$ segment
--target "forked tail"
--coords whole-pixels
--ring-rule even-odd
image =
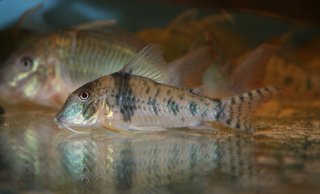
[[[248,119],[251,111],[261,104],[272,98],[273,96],[281,91],[281,89],[273,86],[268,86],[254,90],[235,96],[228,98],[222,100],[222,110],[221,114],[218,119],[218,121],[232,128],[243,130],[248,130],[252,129],[251,123]]]

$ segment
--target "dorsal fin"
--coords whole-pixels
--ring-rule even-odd
[[[160,44],[152,44],[144,47],[131,61],[120,70],[120,72],[125,73],[127,73],[149,78],[160,83],[168,83],[168,72],[166,66],[167,63],[165,61],[161,54],[160,48]]]

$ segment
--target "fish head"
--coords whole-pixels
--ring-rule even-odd
[[[65,128],[72,127],[86,127],[93,126],[97,123],[99,111],[99,105],[100,101],[98,96],[94,93],[93,87],[91,87],[92,83],[90,82],[71,93],[60,111],[55,117],[55,121],[59,127]]]
[[[23,47],[19,49],[14,53],[1,65],[0,72],[0,88],[1,96],[7,100],[12,101],[19,101],[24,100],[39,101],[44,99],[39,99],[40,93],[46,93],[43,90],[46,84],[50,83],[51,74],[55,70],[48,65],[48,56],[53,54],[48,52],[45,47],[38,42],[32,42],[32,44],[28,44]]]

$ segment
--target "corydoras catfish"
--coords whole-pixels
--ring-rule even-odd
[[[93,30],[80,30],[74,29],[72,30],[64,30],[41,37],[36,38],[11,55],[0,70],[0,86],[2,97],[9,98],[17,101],[26,100],[49,106],[60,106],[65,100],[70,92],[87,82],[97,78],[97,77],[117,71],[120,69],[138,52],[139,46],[122,39],[115,34],[103,31]]]
[[[0,89],[2,98],[15,102],[28,101],[42,105],[60,108],[63,103],[71,92],[82,85],[99,77],[113,73],[118,71],[132,59],[145,44],[122,30],[118,29],[113,30],[99,29],[91,29],[90,24],[73,29],[63,30],[45,36],[39,37],[27,43],[21,48],[11,55],[0,70]],[[167,74],[172,79],[178,74],[189,73],[186,71],[181,71],[182,68],[174,68],[173,70],[165,69],[160,73]],[[194,61],[198,61],[194,58],[201,58],[204,56],[208,56],[207,52],[211,52],[208,48],[207,50],[195,53],[189,53],[188,55]],[[201,63],[196,66],[206,66]],[[187,70],[190,65],[185,66]],[[188,76],[178,76],[182,78]]]
[[[102,126],[107,129],[120,132],[127,131],[137,131],[160,130],[168,128],[193,127],[198,127],[202,128],[204,124],[216,121],[230,127],[242,130],[250,130],[251,126],[248,120],[248,115],[253,108],[270,98],[281,89],[271,86],[262,88],[224,99],[211,98],[198,94],[192,89],[179,88],[165,84],[166,79],[165,75],[162,76],[156,73],[158,68],[163,66],[164,61],[160,53],[159,47],[155,45],[150,45],[145,47],[120,71],[97,79],[86,84],[73,92],[69,97],[55,119],[58,125],[69,129],[75,131],[74,128]],[[147,59],[151,62],[147,64],[154,64],[153,69],[149,65],[146,69],[140,59]],[[150,75],[157,75],[151,80],[151,76],[145,77],[133,75],[140,72]]]

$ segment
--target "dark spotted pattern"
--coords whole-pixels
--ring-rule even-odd
[[[180,111],[179,105],[174,101],[173,101],[171,97],[167,102],[167,107],[169,111],[170,112],[171,112],[175,115],[177,115]]]
[[[150,89],[149,85],[146,90],[146,94],[148,94],[150,90]]]
[[[156,98],[150,97],[149,98],[147,101],[147,105],[152,106],[152,108],[153,112],[157,115],[159,115],[159,110],[157,106],[157,103]]]
[[[158,97],[158,96],[160,92],[160,88],[158,88],[155,95],[155,98]]]
[[[91,118],[93,114],[94,115],[95,114],[97,110],[96,106],[95,106],[93,101],[88,104],[84,106],[86,107],[82,110],[82,113],[83,117],[87,120]]]
[[[190,104],[189,102],[189,107],[190,113],[194,116],[196,116],[197,115],[199,111],[199,107],[195,102],[191,102]]]
[[[207,107],[201,114],[201,118],[203,119],[207,117],[208,115],[209,110]]]
[[[239,95],[240,102],[243,103],[244,101],[244,96],[243,95]]]
[[[130,74],[118,72],[113,74],[112,75],[115,80],[116,96],[115,94],[116,101],[116,105],[120,108],[120,112],[123,116],[123,121],[128,122],[132,121],[131,120],[132,115],[133,116],[135,111],[137,108],[136,103],[136,99],[133,95],[132,88],[131,88],[129,83],[130,79]]]
[[[262,97],[263,97],[263,95],[261,89],[257,89],[256,91],[259,96]]]
[[[268,93],[270,93],[270,91],[267,87],[265,88],[263,89]]]
[[[213,100],[216,105],[217,111],[216,110],[215,120],[219,120],[223,112],[223,109],[221,100],[217,99],[213,99]]]

